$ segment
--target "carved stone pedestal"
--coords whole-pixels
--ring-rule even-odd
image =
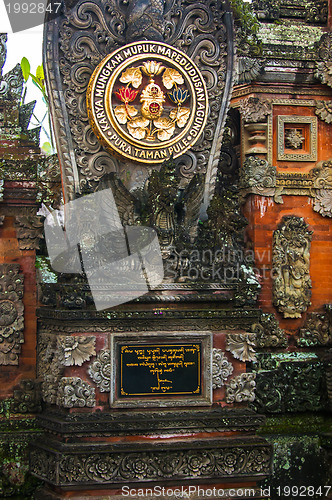
[[[144,489],[164,486],[175,489],[172,498],[178,498],[175,490],[180,487],[219,488],[221,498],[229,498],[221,493],[234,485],[238,488],[256,488],[257,482],[269,475],[271,463],[271,446],[255,434],[265,418],[247,409],[247,403],[254,401],[255,375],[246,371],[246,361],[254,359],[254,333],[246,333],[259,318],[258,310],[248,308],[237,309],[232,306],[236,289],[212,286],[196,291],[192,285],[168,285],[120,308],[97,312],[89,307],[89,294],[84,292],[84,285],[70,285],[53,284],[44,289],[44,302],[49,304],[39,310],[38,359],[38,374],[42,382],[43,399],[48,406],[37,421],[45,434],[45,438],[32,444],[30,456],[30,471],[48,485],[39,498],[61,499],[69,497],[74,498],[121,498],[122,488]],[[213,302],[213,295],[217,292],[220,300]]]

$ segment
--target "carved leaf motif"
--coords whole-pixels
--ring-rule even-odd
[[[236,359],[244,362],[249,361],[256,361],[255,350],[255,342],[256,338],[254,333],[245,333],[243,334],[228,334],[227,339],[227,343],[226,350],[230,351]]]
[[[140,69],[138,68],[129,68],[124,72],[123,72],[120,78],[120,82],[125,83],[129,83],[133,85],[133,87],[137,88],[141,85],[142,81],[142,74]]]
[[[170,117],[172,120],[176,120],[176,122],[177,126],[181,128],[184,127],[188,120],[190,114],[190,110],[189,108],[179,107],[181,108],[173,109],[170,113]]]
[[[164,85],[167,89],[171,89],[172,88],[174,84],[176,84],[180,85],[184,83],[184,80],[180,73],[176,70],[172,68],[167,68],[163,74],[162,79]]]
[[[58,337],[59,349],[59,362],[65,366],[71,366],[76,365],[81,366],[84,362],[89,360],[92,356],[96,354],[95,347],[95,336],[88,337],[80,336],[74,336],[70,337]]]
[[[127,123],[127,127],[130,134],[135,138],[140,140],[145,138],[146,132],[147,132],[146,127],[150,124],[149,120],[145,119],[142,117],[137,117]]]
[[[125,105],[119,105],[121,106],[117,106],[114,110],[114,113],[117,119],[120,124],[126,124],[128,120],[128,112],[131,117],[137,115],[137,111],[134,106],[128,105],[127,106],[127,111]]]
[[[157,129],[161,129],[157,131],[157,136],[159,140],[164,141],[170,139],[170,138],[173,134],[175,130],[175,125],[169,118],[165,117],[161,117],[153,122]]]

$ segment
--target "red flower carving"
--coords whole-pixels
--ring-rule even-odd
[[[133,101],[136,97],[139,91],[138,90],[134,90],[127,87],[123,87],[116,91],[115,93],[118,98],[123,102],[127,103]]]

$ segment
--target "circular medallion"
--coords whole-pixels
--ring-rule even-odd
[[[159,163],[171,157],[177,158],[194,145],[202,133],[207,119],[208,109],[208,97],[204,80],[197,66],[182,52],[161,42],[135,42],[115,51],[104,59],[95,70],[89,83],[87,95],[87,106],[90,122],[94,132],[102,144],[110,151],[138,162],[149,163]]]

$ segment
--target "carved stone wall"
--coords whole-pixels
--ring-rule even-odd
[[[310,304],[311,290],[311,283],[309,271],[310,259],[310,248],[312,232],[308,230],[308,226],[303,218],[294,216],[285,216],[274,233],[273,242],[273,274],[274,278],[273,289],[274,304],[283,314],[285,318],[299,318]]]
[[[195,61],[206,79],[210,103],[210,112],[203,136],[189,153],[180,158],[178,162],[181,174],[187,176],[197,172],[206,172],[205,195],[206,203],[212,197],[222,138],[222,133],[232,82],[232,60],[234,56],[231,20],[226,3],[210,1],[199,3],[189,0],[156,3],[157,7],[146,6],[142,9],[117,0],[87,2],[78,0],[71,11],[62,10],[56,24],[51,22],[47,23],[45,46],[45,66],[51,105],[63,174],[66,199],[72,199],[77,191],[91,190],[105,173],[114,172],[122,179],[129,173],[131,187],[142,185],[148,176],[148,170],[142,165],[136,166],[115,158],[104,150],[91,130],[85,106],[85,96],[89,80],[94,69],[106,54],[142,36],[144,31],[148,39],[162,41],[181,49]],[[147,19],[155,19],[152,24]],[[86,50],[78,49],[84,45]],[[64,99],[59,98],[62,91]],[[152,18],[148,12],[152,9]]]

